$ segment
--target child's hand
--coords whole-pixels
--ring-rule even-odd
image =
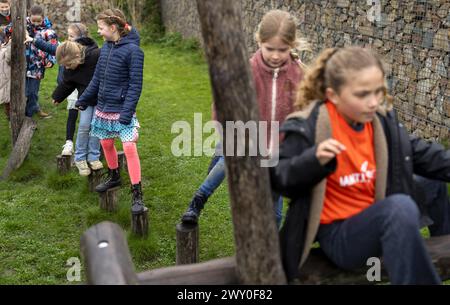
[[[61,103],[55,100],[52,100],[52,103],[56,106],[57,106]]]
[[[53,63],[49,62],[45,65],[45,68],[49,69],[47,68],[52,68],[53,67]]]
[[[316,157],[321,165],[324,165],[330,161],[347,148],[342,144],[336,140],[335,140],[331,138],[324,141],[319,144],[316,153]]]
[[[26,40],[24,41],[24,45],[25,44],[29,43],[33,41],[33,38],[30,37],[27,31],[26,34]]]

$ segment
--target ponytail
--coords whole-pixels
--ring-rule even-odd
[[[325,80],[325,72],[327,63],[332,56],[337,52],[338,48],[330,48],[323,51],[317,59],[312,67],[308,69],[305,79],[301,83],[298,93],[296,101],[294,105],[295,110],[300,110],[306,107],[307,105],[316,100],[324,100],[325,98],[326,83]]]

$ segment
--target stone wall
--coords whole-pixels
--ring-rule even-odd
[[[244,30],[249,52],[253,52],[256,48],[253,36],[257,26],[264,13],[273,8],[288,10],[298,18],[300,33],[308,39],[312,46],[314,55],[327,47],[349,45],[353,44],[371,46],[383,57],[387,67],[388,81],[395,99],[395,104],[402,122],[414,133],[429,139],[448,140],[450,135],[450,85],[449,81],[450,25],[450,0],[334,0],[241,0]],[[182,33],[184,37],[201,37],[195,0],[161,0],[162,18],[167,31],[174,31]],[[304,53],[302,56],[307,63],[313,55]]]
[[[91,24],[95,22],[95,17],[97,13],[106,8],[110,7],[110,0],[34,0],[34,4],[42,5],[45,9],[45,12],[53,24],[54,29],[57,31],[58,36],[65,37],[68,24],[74,22],[82,22],[87,24]]]

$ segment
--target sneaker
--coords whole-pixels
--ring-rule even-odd
[[[51,116],[47,113],[46,113],[41,110],[39,110],[38,115],[39,117],[44,118],[50,118]]]
[[[99,170],[103,168],[103,163],[98,160],[94,160],[96,161],[92,161],[88,162],[91,169],[94,170]]]
[[[70,156],[72,155],[74,151],[73,150],[73,142],[71,140],[67,140],[65,144],[63,145],[63,149],[61,155],[66,156]]]
[[[83,160],[84,161],[75,161],[75,165],[78,169],[81,176],[89,176],[91,172],[91,171],[88,165],[87,161]]]

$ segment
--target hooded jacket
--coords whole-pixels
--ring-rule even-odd
[[[279,122],[280,126],[284,121],[288,114],[292,112],[298,86],[303,77],[303,73],[300,66],[301,62],[292,56],[289,56],[288,60],[282,67],[275,69],[268,66],[264,61],[262,55],[262,51],[259,50],[251,57],[250,62],[255,88],[260,121],[267,122],[267,143],[270,148],[271,132],[271,121]],[[213,118],[217,121],[217,116],[213,105]]]
[[[27,77],[34,78],[39,80],[44,78],[46,66],[49,64],[52,66],[56,63],[56,58],[52,55],[48,53],[38,49],[34,44],[29,44],[26,49],[27,73]],[[52,30],[52,24],[46,17],[40,26],[35,26],[31,21],[28,16],[26,22],[27,26],[28,34],[32,37],[36,39],[41,39],[48,42],[56,47],[58,45],[57,36],[54,30]]]
[[[303,265],[308,256],[319,227],[326,187],[326,177],[335,171],[337,164],[336,158],[323,166],[318,161],[315,155],[318,144],[331,137],[331,125],[326,107],[324,102],[313,102],[305,110],[291,114],[280,130],[285,133],[285,139],[281,145],[278,165],[271,169],[271,182],[274,190],[291,199],[285,223],[280,233],[281,248],[283,265],[289,280],[298,277],[299,268]],[[414,196],[413,179],[413,173],[430,178],[450,182],[450,152],[437,143],[429,143],[409,134],[398,120],[394,111],[387,111],[380,107],[373,122],[376,167],[375,201],[381,200],[390,195],[400,193]]]
[[[94,75],[88,87],[77,101],[76,106],[85,107],[90,100],[98,99],[97,109],[103,112],[120,113],[119,121],[123,124],[128,125],[131,121],[133,114],[135,113],[137,104],[142,90],[143,72],[144,56],[143,52],[139,47],[139,36],[136,31],[132,31],[117,42],[107,42],[103,45]]]
[[[80,65],[75,69],[72,70],[68,69],[63,69],[62,80],[53,92],[52,97],[55,101],[60,102],[64,101],[76,88],[78,91],[78,97],[80,97],[89,84],[94,74],[99,56],[100,50],[95,42],[90,38],[83,41],[86,46],[84,63]],[[86,105],[95,106],[97,103],[96,99],[86,100]]]

